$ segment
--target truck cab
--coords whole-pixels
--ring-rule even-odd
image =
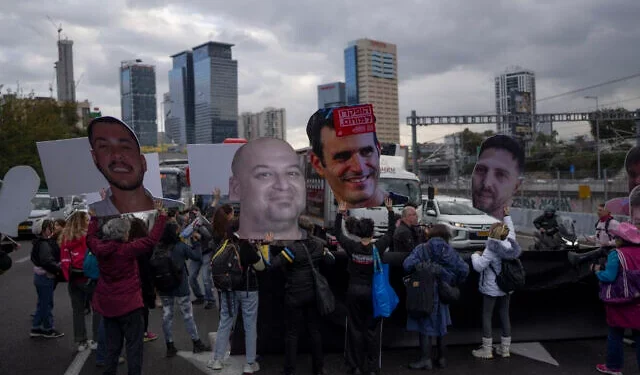
[[[32,225],[37,220],[65,218],[67,214],[67,210],[70,208],[66,203],[64,197],[52,197],[46,193],[37,193],[35,197],[31,200],[32,209],[27,219],[19,224],[18,229],[18,236],[27,235],[31,235]]]

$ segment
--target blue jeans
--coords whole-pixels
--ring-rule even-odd
[[[607,342],[607,349],[606,366],[611,369],[619,370],[623,368],[624,360],[624,347],[623,340],[625,329],[616,327],[609,327],[609,330]],[[636,343],[636,357],[639,369],[640,369],[640,331],[632,330],[632,335]]]
[[[199,340],[199,336],[193,314],[192,305],[189,295],[181,297],[161,296],[163,307],[163,331],[165,338],[165,342],[173,342],[172,329],[174,310],[174,303],[177,298],[178,305],[182,314],[186,330],[194,341]]]
[[[233,328],[240,309],[241,309],[243,318],[245,337],[246,363],[254,363],[256,358],[257,332],[258,300],[258,291],[235,291],[233,292],[221,292],[219,300],[220,308],[220,320],[216,337],[214,352],[214,360],[222,360],[229,343],[230,335]]]
[[[214,287],[212,277],[210,264],[213,251],[206,254],[202,254],[202,262],[190,260],[189,267],[189,283],[196,298],[200,299],[204,298],[206,302],[215,302],[215,299],[213,291]],[[204,290],[204,294],[203,296],[198,279],[201,269],[202,270]]]
[[[34,283],[37,293],[37,305],[35,314],[32,321],[32,329],[41,329],[46,331],[54,329],[54,321],[52,312],[53,306],[54,291],[56,282],[55,279],[48,278],[46,275],[39,275],[34,273]]]

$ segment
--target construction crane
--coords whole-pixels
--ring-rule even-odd
[[[58,41],[62,40],[61,39],[61,33],[63,29],[62,28],[62,24],[56,25],[54,21],[47,15],[48,20],[50,21],[57,30],[58,36]]]

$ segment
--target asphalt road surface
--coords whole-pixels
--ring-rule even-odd
[[[55,292],[54,312],[56,328],[66,335],[58,339],[33,339],[29,337],[31,322],[30,314],[35,310],[36,294],[33,284],[32,264],[29,259],[30,243],[23,240],[21,250],[11,254],[14,264],[11,270],[0,277],[0,314],[3,323],[0,332],[0,374],[32,374],[36,375],[67,374],[102,374],[102,369],[95,366],[95,354],[89,351],[78,353],[73,340],[71,307],[66,284],[59,284]],[[595,364],[603,362],[605,353],[605,331],[601,337],[586,340],[564,341],[553,341],[530,344],[515,344],[513,350],[525,355],[514,354],[508,359],[478,360],[472,357],[470,353],[474,346],[450,346],[448,356],[449,367],[436,372],[443,374],[471,374],[475,375],[492,374],[595,374]],[[240,374],[243,357],[233,355],[229,360],[232,365],[221,372],[208,371],[205,366],[211,353],[195,355],[191,354],[192,344],[182,324],[180,314],[176,311],[173,329],[176,346],[180,351],[179,356],[168,359],[164,357],[165,351],[161,327],[162,311],[155,308],[150,315],[150,330],[160,335],[159,340],[144,344],[144,374]],[[417,348],[383,350],[382,363],[382,374],[415,374],[405,365],[417,355]],[[195,306],[194,311],[200,336],[204,339],[217,329],[218,310],[204,310],[202,306]],[[267,355],[260,359],[261,369],[260,374],[281,374],[283,355]],[[344,374],[343,357],[341,353],[327,353],[325,359],[325,370],[327,374]],[[638,371],[632,347],[626,347],[625,365],[626,373]],[[299,354],[298,374],[310,373],[310,359],[308,354]],[[119,374],[126,374],[126,364],[119,367]],[[571,317],[567,317],[567,325],[571,325]],[[531,359],[532,355],[546,361]]]

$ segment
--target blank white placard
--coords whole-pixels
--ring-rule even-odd
[[[19,223],[27,219],[31,213],[32,207],[31,201],[36,194],[40,183],[40,179],[34,169],[29,166],[17,166],[10,169],[4,177],[2,185],[0,189],[0,233],[16,237],[18,234],[18,227]]]
[[[229,179],[232,175],[231,170],[231,164],[234,155],[237,150],[243,144],[191,144],[187,146],[190,175],[191,189],[193,194],[210,195],[216,186],[221,189],[221,195],[227,195],[229,190]]]

